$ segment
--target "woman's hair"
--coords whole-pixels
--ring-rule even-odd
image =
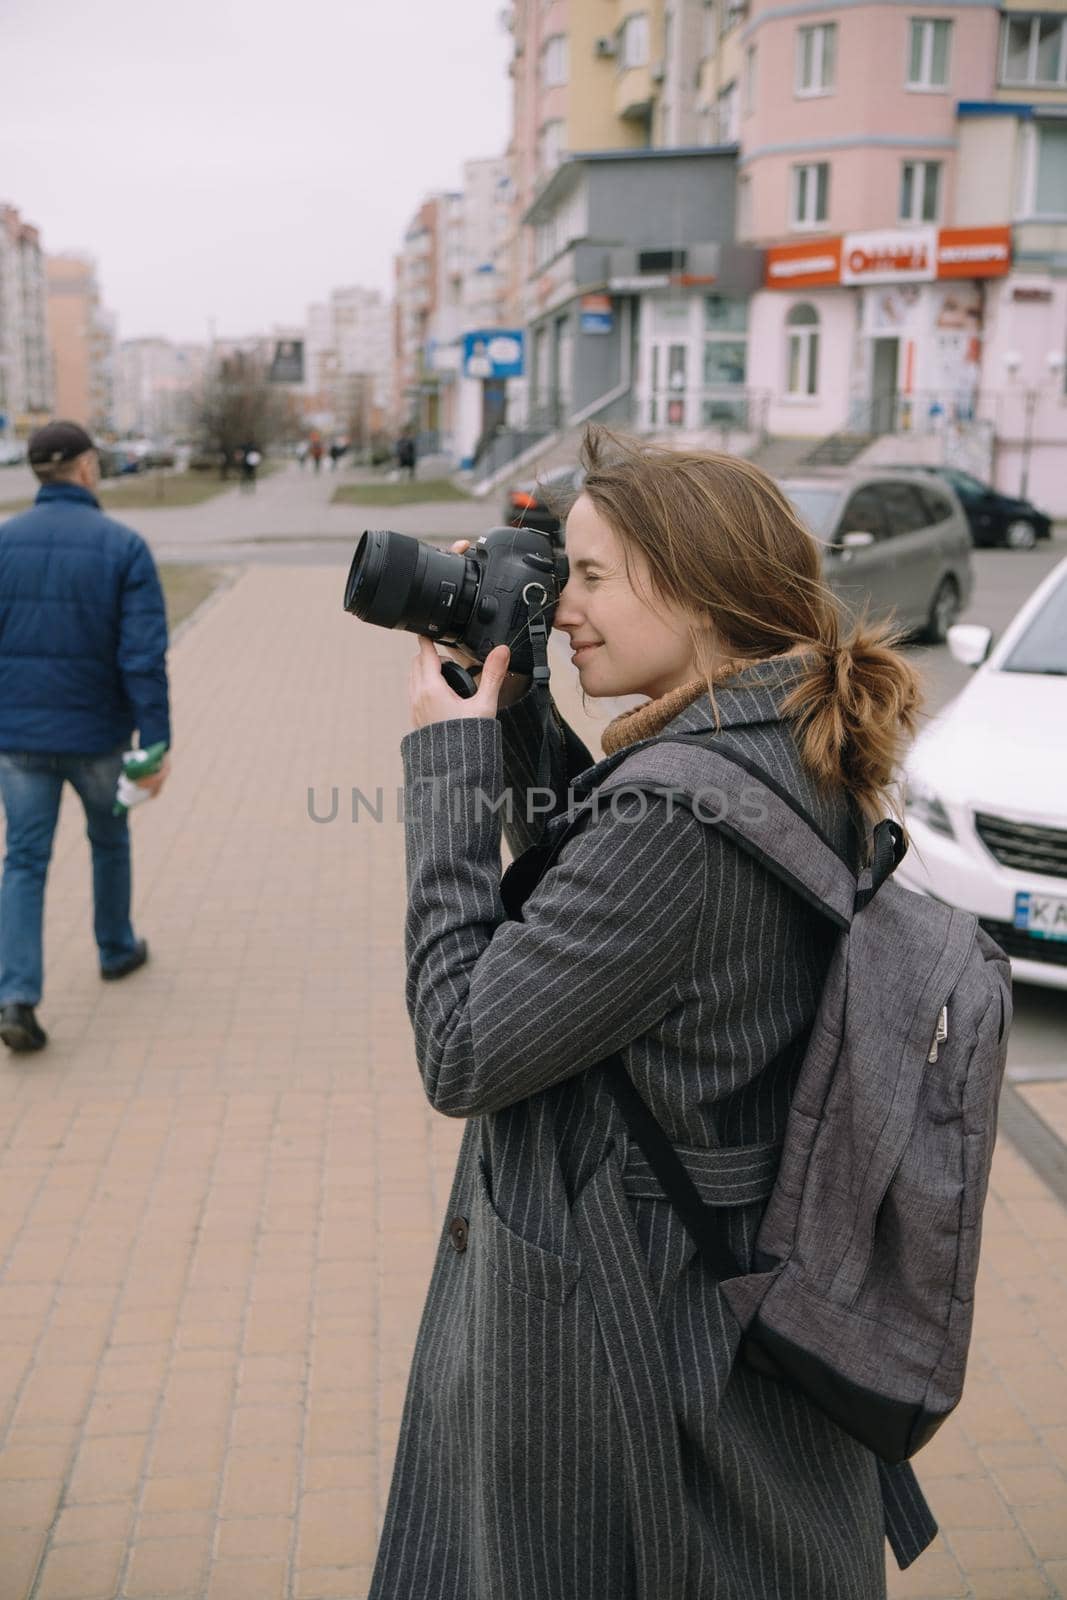
[[[900,758],[916,727],[921,697],[919,673],[896,649],[900,636],[887,624],[872,623],[864,616],[848,625],[821,574],[821,550],[785,494],[765,472],[743,458],[709,451],[664,448],[593,427],[586,431],[581,458],[586,475],[582,490],[628,549],[639,549],[646,560],[654,592],[664,601],[697,615],[691,629],[695,657],[715,708],[714,684],[749,663],[804,650],[808,668],[783,702],[783,712],[795,719],[802,762],[824,789],[846,788],[864,817],[873,822],[896,804],[892,789]]]

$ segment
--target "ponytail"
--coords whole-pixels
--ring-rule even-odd
[[[795,719],[802,761],[818,782],[828,788],[847,788],[864,818],[874,823],[884,814],[904,752],[916,732],[922,695],[919,672],[898,650],[899,639],[888,624],[871,624],[864,616],[841,638],[836,612],[827,607],[823,636],[807,642],[811,666],[783,702],[783,712]]]

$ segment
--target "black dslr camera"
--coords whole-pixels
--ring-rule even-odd
[[[568,578],[568,561],[549,536],[531,528],[497,527],[480,537],[466,554],[454,553],[407,535],[389,531],[365,531],[355,552],[346,583],[343,608],[353,615],[380,626],[411,631],[447,645],[461,645],[483,662],[495,645],[506,644],[511,650],[510,671],[531,675],[535,669],[530,627],[540,632],[551,628],[560,593]],[[474,681],[456,664],[448,661],[442,669],[447,680],[459,693],[474,693]]]

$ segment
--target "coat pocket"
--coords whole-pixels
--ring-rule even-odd
[[[581,1263],[547,1251],[518,1234],[503,1219],[494,1206],[483,1160],[476,1161],[475,1208],[478,1236],[472,1234],[471,1247],[482,1252],[486,1263],[496,1276],[513,1288],[534,1299],[560,1306],[568,1299],[581,1273]]]

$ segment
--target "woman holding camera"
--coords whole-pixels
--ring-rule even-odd
[[[606,1091],[604,1059],[616,1052],[722,1226],[736,1259],[749,1263],[834,936],[817,912],[721,831],[657,794],[619,796],[572,837],[513,919],[500,890],[501,810],[513,855],[534,843],[545,820],[531,799],[543,729],[529,681],[508,676],[505,646],[488,656],[477,695],[464,701],[443,681],[436,647],[423,637],[410,677],[414,731],[402,741],[408,802],[407,997],[420,1071],[433,1108],[467,1121],[413,1363],[371,1600],[877,1600],[885,1594],[885,1533],[905,1566],[936,1532],[909,1468],[889,1469],[800,1395],[738,1362],[739,1326]],[[585,443],[586,483],[566,522],[569,577],[553,620],[568,637],[585,695],[649,697],[606,726],[602,765],[556,717],[550,810],[559,813],[579,772],[593,788],[633,746],[663,733],[705,730],[724,753],[754,763],[813,816],[835,848],[858,866],[857,822],[882,816],[897,757],[917,718],[917,675],[879,629],[859,624],[844,638],[813,541],[774,482],[741,458],[663,450],[592,432]],[[742,1147],[734,1179],[710,1173],[709,1157]]]

